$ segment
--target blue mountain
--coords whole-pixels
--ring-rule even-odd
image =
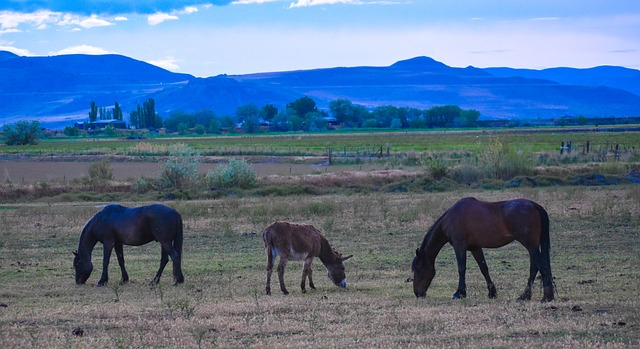
[[[118,55],[68,55],[44,57],[21,57],[12,53],[0,51],[0,123],[13,122],[19,119],[39,119],[45,124],[70,124],[74,121],[87,119],[90,103],[94,101],[101,107],[111,108],[117,100],[127,114],[149,98],[154,98],[158,113],[166,117],[173,111],[191,112],[204,109],[212,110],[219,115],[233,114],[238,106],[250,103],[260,106],[270,103],[280,108],[302,96],[312,97],[320,108],[327,108],[330,102],[337,99],[346,99],[371,108],[383,105],[405,106],[426,109],[437,105],[454,104],[466,109],[478,109],[484,119],[503,118],[511,119],[552,118],[568,115],[582,115],[590,117],[640,116],[640,71],[619,67],[598,67],[590,69],[557,68],[538,71],[506,68],[461,68],[451,67],[427,57],[418,57],[401,61],[386,67],[344,67],[197,78],[191,75],[174,73],[141,61]]]

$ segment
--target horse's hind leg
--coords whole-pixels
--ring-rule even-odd
[[[123,247],[122,243],[116,243],[114,247],[119,265],[121,270],[122,277],[121,282],[121,284],[125,284],[129,281],[129,277],[127,271],[126,273],[123,251]]]
[[[530,248],[528,250],[530,257],[530,274],[525,289],[518,299],[521,300],[531,300],[531,290],[535,280],[535,278],[538,272],[538,262],[541,256],[540,251],[536,248]]]
[[[466,298],[466,284],[465,280],[466,268],[466,248],[455,248],[455,252],[458,266],[459,280],[458,288],[451,298],[456,299],[461,299]]]
[[[482,249],[478,249],[471,251],[486,281],[488,289],[488,297],[492,299],[496,297],[496,288],[489,275],[488,267],[483,253]]]
[[[152,282],[153,285],[158,284],[160,280],[160,278],[169,259],[168,254],[163,247],[161,250],[161,257],[159,270],[157,272]]]

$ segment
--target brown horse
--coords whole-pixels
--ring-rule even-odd
[[[302,293],[306,292],[305,282],[308,276],[310,288],[315,289],[313,281],[311,264],[314,258],[318,256],[325,267],[329,277],[335,285],[344,288],[346,284],[345,268],[343,262],[352,257],[352,255],[345,257],[335,251],[317,229],[311,225],[297,224],[285,222],[276,222],[266,227],[262,234],[267,256],[267,278],[265,291],[267,295],[271,294],[270,284],[274,257],[279,256],[279,263],[277,268],[280,286],[281,290],[285,295],[289,293],[284,285],[284,272],[288,260],[295,260],[304,261],[301,287]]]
[[[528,250],[530,258],[530,272],[527,284],[519,299],[524,300],[531,300],[531,287],[539,270],[542,276],[544,291],[543,303],[554,299],[554,293],[550,261],[549,217],[544,208],[533,201],[520,199],[498,202],[485,202],[472,198],[465,198],[460,200],[450,208],[434,223],[425,236],[421,246],[417,250],[412,265],[414,294],[418,297],[425,297],[431,282],[435,275],[435,261],[436,257],[445,244],[449,243],[453,246],[458,264],[459,283],[453,299],[466,298],[466,288],[465,279],[467,251],[471,251],[486,281],[490,298],[496,298],[496,289],[490,277],[482,248],[498,248],[516,240]]]

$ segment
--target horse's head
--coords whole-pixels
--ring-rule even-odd
[[[73,266],[75,271],[76,284],[80,285],[85,283],[91,274],[93,267],[91,260],[82,260],[79,256],[77,252],[73,252],[74,256]]]
[[[330,264],[326,264],[325,266],[327,270],[328,276],[335,285],[343,288],[346,287],[346,279],[345,268],[343,262],[354,256],[350,255],[346,257],[343,257],[339,254],[337,254],[338,257],[335,262]]]
[[[425,297],[428,288],[435,275],[435,267],[433,262],[429,262],[424,256],[420,249],[416,249],[416,255],[413,260],[412,264],[413,278],[413,284],[414,294],[418,297]]]

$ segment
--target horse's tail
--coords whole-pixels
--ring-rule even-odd
[[[177,285],[184,282],[184,277],[182,273],[182,263],[183,241],[183,224],[181,216],[178,213],[177,222],[176,233],[173,244],[174,248],[177,253],[177,258],[173,261],[174,271],[174,277]]]
[[[537,205],[537,209],[539,213],[541,221],[541,231],[540,242],[541,260],[539,264],[539,270],[543,277],[544,299],[548,301],[553,300],[554,295],[552,273],[551,273],[550,250],[550,223],[548,214],[542,206]]]

